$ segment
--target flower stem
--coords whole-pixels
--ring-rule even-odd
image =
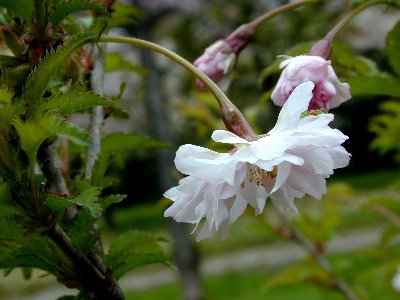
[[[169,58],[183,67],[194,75],[206,85],[217,100],[220,106],[223,120],[228,130],[248,140],[253,140],[257,138],[257,134],[253,130],[241,112],[227,97],[213,81],[201,71],[185,59],[174,52],[154,43],[140,39],[128,37],[106,36],[101,36],[98,42],[108,42],[126,44],[142,47],[159,53]]]
[[[254,29],[262,23],[274,17],[275,16],[287,11],[290,10],[300,7],[307,4],[319,1],[320,0],[302,0],[300,1],[299,1],[280,6],[277,8],[268,12],[261,16],[260,16],[248,24],[248,25]]]
[[[352,20],[355,16],[369,7],[376,5],[383,4],[388,2],[388,0],[372,0],[367,2],[366,2],[358,6],[352,10],[338,23],[331,29],[325,37],[324,39],[328,40],[328,41],[332,42],[337,33],[339,32],[347,26]]]

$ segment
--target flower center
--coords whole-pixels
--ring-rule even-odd
[[[250,165],[250,166],[247,170],[247,178],[250,183],[254,183],[258,186],[264,186],[264,181],[268,179],[272,179],[276,177],[277,175],[277,168],[275,165],[272,171],[267,171],[260,168],[254,165]],[[240,187],[244,188],[244,182],[242,182]]]

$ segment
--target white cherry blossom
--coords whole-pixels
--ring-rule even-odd
[[[248,205],[252,206],[257,214],[262,213],[267,197],[281,209],[297,211],[293,200],[307,194],[319,199],[326,191],[325,179],[332,175],[335,168],[345,167],[349,163],[350,155],[341,145],[347,138],[342,132],[327,125],[334,119],[332,114],[300,117],[302,113],[307,110],[314,86],[313,82],[306,82],[297,87],[282,108],[275,127],[266,134],[253,141],[248,141],[230,132],[221,130],[215,130],[211,137],[217,142],[231,144],[235,147],[228,153],[218,153],[208,149],[192,145],[183,145],[178,149],[175,160],[177,169],[188,176],[180,181],[178,186],[167,191],[164,196],[175,202],[165,211],[165,216],[173,217],[176,221],[196,224],[196,228],[204,216],[206,220],[197,238],[199,240],[209,237],[219,231],[223,237],[227,232],[229,227],[244,211]]]

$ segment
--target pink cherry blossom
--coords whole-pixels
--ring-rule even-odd
[[[297,211],[293,200],[308,194],[319,199],[326,191],[326,179],[332,175],[334,169],[344,167],[348,164],[351,155],[340,145],[348,138],[342,132],[327,125],[334,119],[332,114],[311,115],[301,118],[301,114],[306,110],[313,95],[314,83],[306,82],[296,88],[282,108],[275,127],[266,134],[253,141],[248,141],[228,131],[216,130],[212,135],[213,141],[230,144],[235,147],[228,153],[220,153],[204,148],[192,145],[183,145],[178,149],[175,160],[175,165],[180,172],[189,176],[180,181],[178,186],[170,189],[163,195],[175,202],[165,212],[165,217],[172,217],[177,221],[199,225],[202,219],[206,219],[198,236],[198,240],[209,237],[218,232],[225,237],[229,227],[244,211],[248,205],[254,208],[256,214],[262,213],[267,197],[281,209]]]
[[[319,56],[305,55],[300,55],[300,56],[289,58],[285,60],[280,64],[280,68],[285,68],[282,73],[280,78],[272,94],[272,99],[275,104],[281,106],[285,103],[290,95],[297,86],[302,83],[308,81],[312,81],[315,85],[312,98],[309,105],[309,109],[314,109],[323,108],[327,110],[337,107],[342,103],[350,99],[351,97],[348,84],[340,82],[333,69],[330,62]]]

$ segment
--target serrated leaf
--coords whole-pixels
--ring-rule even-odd
[[[125,199],[128,196],[124,194],[113,194],[115,195],[110,195],[103,198],[102,198],[100,203],[103,209],[103,210],[107,208],[113,204],[118,203]]]
[[[351,89],[351,93],[353,96],[362,95],[378,95],[396,97],[400,97],[400,80],[396,78],[384,73],[379,74],[360,76],[348,77],[342,78],[342,81],[350,84]]]
[[[7,8],[8,11],[15,16],[16,16],[22,19],[27,19],[32,16],[34,5],[34,1],[32,0],[0,0],[0,6]]]
[[[49,82],[53,75],[57,71],[72,52],[76,49],[88,43],[95,42],[98,36],[97,33],[88,32],[79,34],[72,37],[66,42],[55,50],[50,50],[46,57],[42,59],[28,77],[24,87],[24,96],[28,99],[29,103],[28,104],[31,109],[36,105],[43,96]]]
[[[98,219],[101,215],[102,211],[102,207],[98,201],[99,195],[101,191],[99,188],[95,187],[89,187],[85,189],[79,194],[79,195],[74,198],[67,200],[75,204],[88,209],[93,217]]]
[[[165,148],[170,146],[165,143],[159,141],[150,137],[138,135],[123,133],[112,133],[102,138],[101,146],[102,144],[102,151],[109,152],[119,152],[134,149],[159,148]]]
[[[97,13],[102,15],[110,17],[111,15],[106,9],[103,5],[96,1],[82,0],[73,0],[67,1],[61,3],[56,7],[54,12],[50,15],[50,19],[55,27],[67,16],[74,13],[81,11],[89,10]]]
[[[105,72],[124,71],[131,71],[137,73],[141,75],[147,75],[149,71],[145,68],[139,65],[137,65],[127,60],[120,54],[116,52],[108,52],[106,56],[104,68]]]
[[[69,91],[64,93],[60,93],[47,98],[42,99],[38,106],[34,108],[33,118],[40,118],[44,112],[49,112],[58,114],[64,116],[70,113],[89,108],[99,105],[112,108],[118,111],[123,111],[116,102],[108,99],[106,97],[89,92],[79,92]]]
[[[13,125],[16,129],[19,135],[20,139],[21,148],[26,152],[31,163],[32,168],[33,167],[39,147],[44,141],[52,135],[51,133],[39,124],[30,122],[23,122],[18,119],[13,120]]]
[[[26,238],[25,233],[20,224],[16,223],[14,216],[16,212],[15,207],[8,211],[4,205],[1,205],[0,210],[0,269],[4,269],[11,270],[18,267],[41,269],[57,276],[62,280],[69,270],[73,269],[72,264],[55,244],[46,237],[38,234],[31,234]]]
[[[6,86],[2,86],[1,88],[0,86],[0,100],[1,102],[10,103],[12,98],[13,98],[14,94],[14,92],[7,87]]]
[[[388,58],[390,64],[394,72],[400,77],[400,20],[388,34],[386,40],[386,51]]]
[[[158,242],[162,242],[166,240],[146,233],[137,231],[133,231],[124,234],[111,244],[109,251],[105,258],[105,262],[107,266],[114,270],[116,278],[119,278],[129,271],[137,267],[155,263],[162,263],[170,265],[169,261],[161,248],[158,244]]]
[[[60,118],[48,115],[46,115],[36,121],[30,120],[23,122],[19,119],[14,119],[12,123],[16,129],[20,137],[21,147],[27,154],[31,163],[34,164],[38,150],[41,144],[48,138],[56,135],[67,138],[76,143],[82,145],[88,145],[89,141],[89,135],[75,125]]]
[[[380,105],[380,109],[384,112],[380,114],[373,117],[370,122],[369,126],[369,130],[377,135],[375,139],[370,143],[371,148],[378,150],[382,155],[390,151],[395,151],[397,155],[396,159],[400,160],[400,138],[399,134],[400,128],[400,103],[396,101],[385,101]]]
[[[48,208],[56,215],[63,211],[67,208],[73,206],[73,202],[72,204],[66,197],[57,196],[52,194],[48,194],[45,201]]]
[[[78,145],[85,146],[89,146],[90,137],[88,133],[83,129],[72,123],[64,120],[63,118],[52,117],[53,122],[49,124],[48,130],[55,136],[56,135],[60,137],[66,138]]]

